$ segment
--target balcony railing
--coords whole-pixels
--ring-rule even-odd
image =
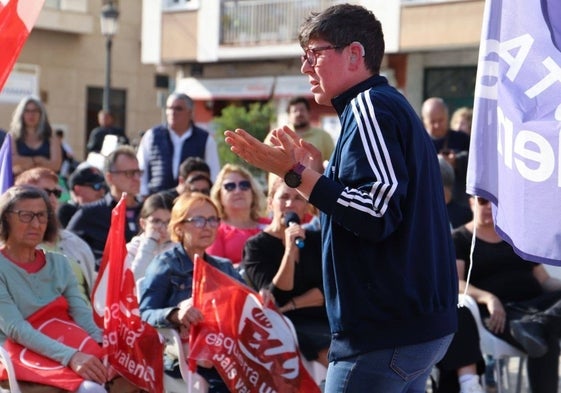
[[[87,13],[88,7],[88,0],[46,0],[44,4],[45,9],[60,11],[67,11],[74,12]]]
[[[466,0],[401,0],[401,4],[405,6],[410,5],[428,4],[435,3],[440,3],[457,2],[468,1]]]
[[[222,24],[221,39],[221,45],[243,46],[293,43],[297,41],[298,28],[306,16],[312,11],[319,11],[332,5],[351,1],[321,0],[222,0],[221,5]]]

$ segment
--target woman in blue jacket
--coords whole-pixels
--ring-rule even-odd
[[[168,228],[172,241],[178,242],[173,248],[157,256],[149,265],[146,271],[141,290],[140,309],[142,319],[156,327],[177,328],[184,339],[188,337],[189,327],[202,321],[203,315],[197,308],[193,307],[192,288],[195,255],[200,255],[204,260],[225,273],[243,282],[241,277],[229,260],[205,254],[205,250],[214,240],[220,221],[217,208],[209,197],[200,193],[194,193],[190,195],[183,194],[174,203]],[[209,393],[229,392],[215,369],[199,367],[197,371],[209,382]],[[181,378],[177,360],[166,356],[164,362],[165,372],[177,378]]]

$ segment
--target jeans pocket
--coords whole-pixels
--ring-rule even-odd
[[[414,379],[434,366],[444,355],[453,336],[449,335],[438,339],[427,342],[395,348],[391,361],[390,368],[405,381]]]

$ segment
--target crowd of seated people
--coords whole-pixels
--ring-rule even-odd
[[[107,157],[103,171],[84,161],[68,178],[71,202],[59,204],[61,188],[58,180],[62,146],[52,135],[45,108],[40,100],[28,97],[16,107],[9,130],[13,141],[13,168],[18,186],[33,186],[47,195],[49,207],[55,214],[56,229],[51,236],[41,238],[34,247],[42,249],[48,263],[52,251],[63,254],[83,301],[89,308],[89,298],[109,230],[111,211],[125,191],[127,195],[127,257],[137,279],[144,278],[141,305],[142,317],[155,326],[175,327],[184,334],[190,324],[200,321],[200,316],[190,302],[190,284],[175,294],[172,283],[165,281],[166,269],[176,269],[164,260],[191,261],[195,251],[236,278],[259,290],[269,290],[277,308],[293,322],[304,357],[326,365],[330,334],[325,314],[321,272],[321,250],[320,233],[309,230],[315,226],[285,223],[285,212],[294,212],[302,223],[317,222],[306,201],[279,179],[270,178],[265,190],[246,167],[230,164],[217,168],[214,152],[211,167],[200,154],[187,157],[165,181],[158,179],[158,168],[145,159],[151,148],[145,145],[141,162],[138,151],[129,146],[120,146]],[[543,266],[523,261],[494,231],[489,204],[483,199],[467,198],[464,192],[469,143],[468,120],[448,123],[448,109],[442,99],[431,97],[423,105],[422,116],[439,160],[450,221],[457,253],[460,293],[465,288],[471,238],[476,229],[474,264],[468,292],[479,303],[489,331],[529,353],[528,374],[533,393],[555,392],[558,385],[557,369],[559,354],[558,301],[561,297],[561,282],[549,276]],[[479,392],[484,365],[478,345],[478,336],[470,313],[460,308],[458,317],[460,328],[446,356],[439,364],[441,390],[453,392]],[[171,138],[167,147],[183,146],[189,138],[201,135],[195,130],[189,101],[180,96],[170,96],[168,117],[187,129],[180,137],[171,129],[151,129]],[[224,387],[214,370],[200,366],[200,373],[210,381],[211,391],[223,391]],[[150,180],[161,182],[161,191],[141,195],[146,172],[150,170]],[[166,372],[178,378],[176,359],[167,359]],[[201,139],[199,149],[204,152],[216,144]],[[301,236],[306,244],[302,250],[292,240]],[[170,157],[164,162],[176,164],[179,156]],[[60,359],[64,365],[73,368],[67,357]],[[94,382],[103,385],[103,378],[92,377]],[[39,223],[39,216],[32,216],[30,223]],[[460,114],[469,116],[469,111],[463,108]],[[9,336],[0,325],[0,333]],[[188,277],[191,271],[181,271]],[[13,219],[11,211],[5,216]]]
[[[71,370],[80,377],[73,391],[80,393],[99,393],[107,391],[105,385],[113,379],[109,369],[102,361],[103,352],[101,347],[102,333],[94,323],[91,307],[79,289],[75,273],[66,257],[62,254],[41,249],[40,244],[56,244],[60,236],[53,207],[47,194],[40,186],[20,185],[8,189],[0,198],[0,315],[0,344],[5,345],[14,343],[34,352],[44,359],[57,363],[61,368]],[[61,380],[53,376],[43,382],[19,381],[21,391],[59,392]],[[59,338],[60,333],[42,329],[43,324],[52,318],[57,318],[65,323],[66,335]],[[111,392],[138,392],[136,388],[121,377],[118,382],[111,384]],[[3,379],[0,386],[8,388],[8,383]],[[64,374],[59,378],[65,380]]]
[[[460,288],[460,292],[465,291],[467,273],[471,263],[470,258],[472,238],[475,232],[475,243],[473,251],[473,264],[467,293],[479,303],[482,317],[488,329],[502,339],[524,350],[529,355],[527,368],[530,386],[533,393],[558,392],[559,339],[561,334],[561,280],[550,276],[542,264],[528,262],[515,253],[511,245],[504,241],[495,230],[490,201],[480,197],[471,197],[470,202],[475,218],[452,233],[456,251]]]

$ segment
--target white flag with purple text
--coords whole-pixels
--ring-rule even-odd
[[[467,181],[467,192],[491,200],[496,227],[501,237],[510,243],[518,254],[528,260],[561,266],[561,8],[561,0],[486,0],[475,94],[474,113]]]

